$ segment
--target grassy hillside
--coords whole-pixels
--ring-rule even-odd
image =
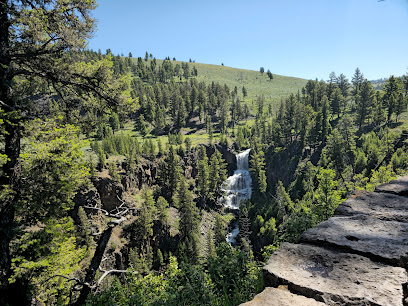
[[[275,75],[271,81],[265,72],[262,76],[259,71],[254,71],[214,65],[191,63],[190,64],[198,69],[198,75],[197,80],[209,83],[213,81],[227,84],[232,89],[236,85],[240,91],[244,85],[248,92],[248,99],[254,99],[259,95],[264,95],[266,99],[274,101],[279,101],[281,97],[286,97],[291,93],[296,93],[306,84],[307,80],[298,78]]]
[[[306,84],[307,80],[298,78],[277,75],[273,74],[274,78],[270,81],[265,71],[263,75],[258,71],[239,69],[220,65],[216,65],[197,63],[188,63],[191,70],[195,66],[198,72],[197,80],[200,82],[203,81],[207,84],[211,84],[214,80],[215,83],[225,84],[232,90],[236,85],[241,96],[242,94],[242,87],[245,86],[248,95],[245,100],[250,101],[255,100],[258,95],[264,95],[267,100],[277,102],[283,97],[287,97],[290,93],[296,93]],[[183,63],[179,61],[171,61],[174,65]],[[157,60],[156,58],[157,63],[161,64],[163,60]],[[135,58],[133,60],[138,61]]]

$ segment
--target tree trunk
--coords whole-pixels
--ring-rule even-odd
[[[84,281],[90,285],[91,285],[94,280],[97,271],[99,267],[102,260],[105,249],[110,239],[113,228],[113,226],[108,226],[102,234],[99,240],[93,257],[91,263],[89,267]],[[84,285],[77,300],[74,304],[78,306],[84,305],[91,290],[89,286]]]
[[[0,177],[1,192],[3,197],[0,206],[0,305],[11,293],[2,290],[7,290],[10,273],[11,262],[9,245],[13,235],[13,223],[15,212],[15,204],[19,197],[18,188],[19,175],[18,170],[18,162],[20,154],[20,124],[15,102],[12,96],[12,72],[9,45],[9,29],[10,25],[8,17],[8,1],[0,0],[0,98],[1,106],[4,111],[5,146],[4,151],[8,158],[3,167]]]

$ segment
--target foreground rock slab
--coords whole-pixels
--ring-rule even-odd
[[[392,194],[361,191],[356,196],[355,194],[338,206],[335,212],[335,216],[351,216],[361,214],[367,215],[376,218],[389,221],[408,222],[408,198],[399,196]]]
[[[403,305],[403,286],[408,280],[407,274],[404,269],[374,262],[367,258],[359,255],[330,250],[325,248],[303,244],[297,244],[283,243],[280,248],[270,258],[264,269],[265,285],[275,287],[286,284],[291,291],[330,305]]]
[[[275,288],[268,287],[262,292],[255,296],[254,299],[241,305],[242,306],[291,306],[295,305],[308,306],[321,306],[326,305],[313,299],[298,295],[292,293],[287,290]]]
[[[321,245],[326,245],[338,247],[349,252],[366,256],[376,261],[380,261],[405,268],[408,268],[408,223],[392,221],[385,221],[370,217],[366,215],[357,215],[350,217],[333,217],[328,220],[321,223],[313,229],[309,229],[300,236],[300,241]]]
[[[376,192],[390,193],[402,196],[408,196],[408,176],[402,176],[404,177],[400,177],[395,180],[388,182],[390,183],[385,183],[378,186],[375,189]]]

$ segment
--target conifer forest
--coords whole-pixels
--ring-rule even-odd
[[[238,305],[251,299],[263,289],[262,266],[282,242],[297,242],[301,233],[332,216],[337,206],[356,190],[374,190],[375,186],[406,174],[408,170],[408,74],[387,76],[379,85],[371,83],[357,67],[353,75],[328,71],[327,80],[305,80],[279,76],[266,67],[245,76],[265,85],[283,87],[279,95],[261,93],[237,71],[234,78],[224,82],[209,72],[223,73],[230,68],[220,65],[207,71],[207,65],[173,58],[156,59],[154,54],[113,54],[110,49],[94,51],[86,43],[95,31],[95,0],[0,0],[0,305]]]

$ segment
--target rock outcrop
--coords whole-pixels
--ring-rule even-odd
[[[119,206],[123,202],[119,199],[122,199],[123,192],[123,188],[121,184],[116,182],[109,178],[101,178],[101,177],[95,180],[94,184],[99,194],[101,203],[104,210],[110,211],[114,209]]]
[[[282,289],[269,287],[259,294],[255,296],[253,300],[241,305],[246,306],[264,306],[271,305],[271,301],[274,301],[273,305],[280,306],[291,306],[295,305],[300,306],[323,306],[324,304],[313,299],[304,297],[304,296],[294,294],[290,292],[285,288]]]
[[[297,299],[302,297],[330,305],[407,305],[408,287],[408,276],[407,272],[408,264],[408,197],[408,176],[379,186],[371,193],[363,191],[357,192],[339,206],[332,218],[303,233],[298,244],[284,243],[270,258],[264,269],[264,278],[267,288],[246,305],[308,305],[309,301],[297,302],[291,298]],[[287,292],[283,293],[273,287],[286,286]]]
[[[237,167],[237,162],[235,154],[232,152],[230,148],[223,146],[217,145],[213,145],[215,146],[210,146],[206,147],[206,152],[207,156],[210,156],[217,150],[221,153],[222,157],[225,161],[227,165],[228,176],[232,175],[234,171]]]

